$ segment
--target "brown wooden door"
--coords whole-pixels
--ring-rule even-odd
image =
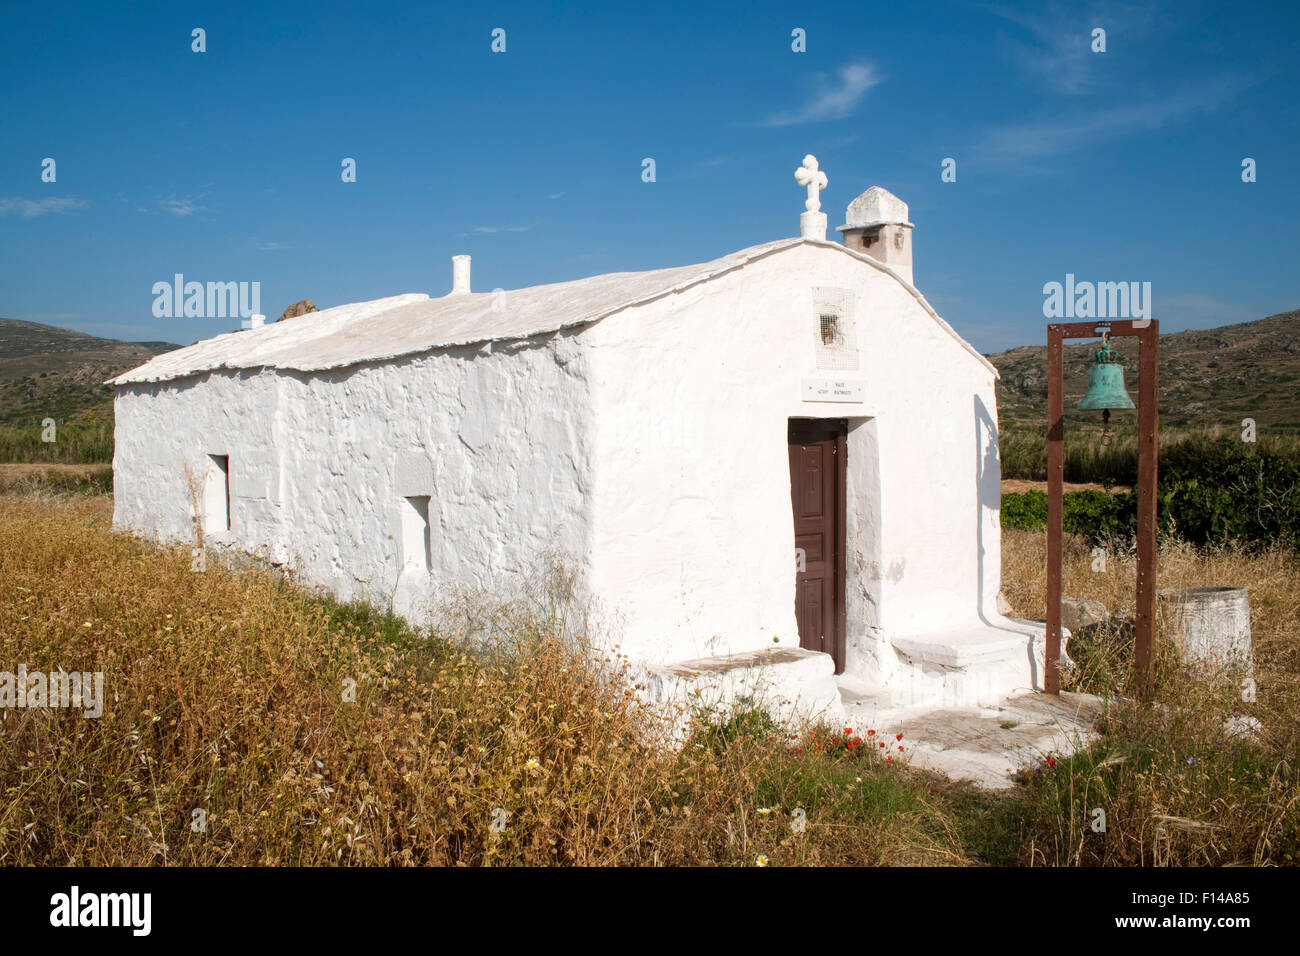
[[[801,647],[831,654],[838,674],[844,670],[845,517],[846,445],[847,426],[845,420],[790,419],[788,437],[796,564],[796,614]]]

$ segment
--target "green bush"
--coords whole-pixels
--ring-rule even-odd
[[[1045,530],[1047,526],[1047,496],[1043,491],[1030,491],[1022,493],[1004,493],[1001,498],[1001,527],[1033,531]]]
[[[1300,542],[1300,465],[1285,455],[1253,449],[1250,445],[1228,438],[1212,442],[1172,445],[1159,465],[1158,520],[1161,532],[1173,534],[1193,544]],[[1090,538],[1131,537],[1136,533],[1136,494],[1108,494],[1098,491],[1079,491],[1063,496],[1063,530]],[[1047,527],[1047,495],[1041,491],[1002,495],[1002,526],[1035,531]]]
[[[1136,500],[1132,494],[1111,495],[1098,491],[1070,492],[1064,496],[1062,522],[1065,531],[1093,538],[1132,535],[1136,517]],[[1002,526],[1027,530],[1045,530],[1047,526],[1047,496],[1045,492],[1035,490],[1023,493],[1009,493],[1002,496]]]
[[[1173,447],[1160,462],[1159,508],[1169,517],[1174,532],[1192,543],[1227,542],[1281,542],[1295,544],[1300,537],[1300,466],[1293,458],[1224,438],[1209,448]]]

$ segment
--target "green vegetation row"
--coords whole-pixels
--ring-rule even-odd
[[[110,421],[87,424],[56,424],[53,434],[54,442],[42,440],[48,432],[38,424],[34,426],[0,425],[0,462],[29,463],[89,464],[112,462],[114,424]]]
[[[1066,482],[1129,486],[1137,483],[1137,434],[1134,425],[1111,428],[1110,441],[1103,445],[1099,430],[1066,431],[1064,443],[1064,478]],[[1242,429],[1174,429],[1161,430],[1160,451],[1163,474],[1165,460],[1213,453],[1226,439],[1258,453],[1282,457],[1300,465],[1300,433],[1259,430],[1254,443],[1242,441]],[[999,446],[1003,479],[1047,480],[1046,438],[1044,430],[1012,425],[1000,429]]]
[[[0,382],[0,425],[31,427],[50,417],[62,424],[66,422],[90,423],[98,420],[107,421],[111,425],[113,417],[113,397],[111,391],[101,384],[70,380],[66,372],[49,375],[32,376]]]
[[[1228,437],[1213,441],[1176,443],[1161,453],[1158,495],[1158,519],[1161,532],[1197,545],[1239,543],[1296,545],[1300,540],[1300,461],[1280,453],[1266,451]],[[1137,498],[1134,492],[1111,494],[1099,491],[1079,491],[1065,495],[1062,521],[1065,531],[1096,539],[1133,536],[1136,529]],[[1041,491],[1002,495],[1002,526],[1027,530],[1044,530],[1047,523],[1047,495]]]

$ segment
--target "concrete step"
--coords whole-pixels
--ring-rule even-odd
[[[800,648],[773,648],[760,651],[695,659],[646,667],[645,672],[645,696],[648,702],[669,716],[674,728],[674,736],[679,736],[693,713],[726,713],[743,703],[767,709],[779,722],[792,726],[804,720],[838,721],[842,713],[842,704],[834,676],[834,661],[829,655]]]
[[[986,707],[953,707],[899,706],[888,689],[866,688],[839,678],[844,704],[844,722],[865,739],[868,730],[875,730],[897,761],[959,780],[969,780],[986,789],[1013,788],[1018,772],[1045,765],[1046,758],[1069,755],[1099,739],[1095,726],[1104,711],[1105,701],[1092,695],[1063,693],[1055,697],[1039,693],[1015,694]]]
[[[888,711],[898,709],[889,687],[871,685],[847,675],[836,675],[835,681],[839,689],[842,702],[847,712],[851,709],[855,711],[869,710]]]
[[[1019,771],[1045,766],[1046,758],[1067,756],[1100,739],[1095,726],[1105,707],[1101,698],[1085,694],[1062,693],[1058,696],[1030,693],[1012,696],[991,707],[915,710],[899,715],[881,730],[890,734],[902,733],[907,759],[912,766],[937,772],[958,780],[969,780],[988,789],[1012,788]]]
[[[992,623],[931,633],[892,636],[891,643],[900,660],[898,670],[889,678],[895,703],[900,706],[958,707],[993,706],[1012,694],[1042,690],[1046,636],[1044,623],[999,617]],[[1063,651],[1069,633],[1063,629],[1062,664],[1070,664]]]
[[[972,628],[917,635],[897,636],[891,640],[895,649],[914,661],[924,664],[928,663],[951,668],[964,668],[993,661],[1012,661],[1028,648],[1031,636],[1022,632],[987,626]]]

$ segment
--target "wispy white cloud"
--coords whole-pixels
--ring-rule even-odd
[[[763,126],[781,126],[842,119],[852,114],[870,89],[882,82],[884,78],[872,64],[865,62],[856,62],[839,67],[834,81],[821,73],[815,78],[816,92],[800,109],[774,114],[759,122]]]
[[[1161,20],[1169,20],[1172,15],[1158,2],[1139,5],[1122,5],[1104,0],[1100,2],[1065,4],[1054,2],[1013,10],[997,6],[989,7],[993,14],[1021,28],[1022,35],[1003,38],[1003,46],[1014,63],[1027,73],[1037,77],[1052,91],[1069,95],[1080,95],[1092,92],[1117,78],[1111,68],[1112,44],[1118,43],[1121,50],[1138,50],[1149,43]],[[1093,31],[1099,28],[1105,31],[1106,52],[1093,52]]]
[[[547,198],[551,200],[557,200],[561,198],[565,195],[563,192],[555,192],[547,195]]]
[[[258,248],[263,251],[273,251],[291,248],[287,245],[272,241],[266,241],[258,243]]]
[[[503,225],[499,226],[475,226],[472,232],[489,234],[503,232],[513,232],[513,233],[529,231],[532,227],[531,225]]]
[[[1246,78],[1226,74],[1167,97],[1118,106],[1110,106],[1087,112],[1076,111],[1067,116],[1007,125],[987,131],[975,146],[971,158],[977,162],[989,164],[1031,161],[1069,153],[1088,145],[1153,129],[1181,121],[1200,111],[1211,111],[1224,105],[1253,82]]]
[[[172,196],[158,200],[159,209],[178,217],[185,217],[200,212],[207,211],[207,207],[198,204],[193,197],[188,197],[179,198]]]
[[[88,201],[72,197],[51,197],[38,200],[19,198],[0,198],[0,216],[15,216],[25,219],[29,219],[52,214],[66,215],[75,213],[90,206]]]
[[[1099,27],[1108,31],[1119,31],[1121,24],[1116,11],[1096,3],[1083,8],[1077,5],[1068,9],[1054,3],[1023,10],[1012,10],[996,7],[990,8],[993,14],[1020,27],[1026,38],[1014,37],[1004,38],[1003,48],[1020,68],[1041,80],[1054,91],[1069,94],[1085,94],[1096,85],[1100,68],[1105,62],[1105,54],[1092,52],[1092,29]]]
[[[680,168],[674,167],[671,174],[661,173],[661,178],[675,182],[683,182],[716,175],[715,171],[734,161],[732,157],[724,155],[706,158],[686,165]]]

